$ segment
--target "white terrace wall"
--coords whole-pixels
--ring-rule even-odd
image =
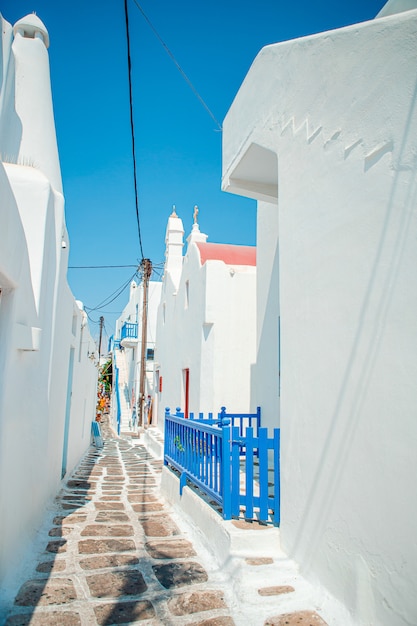
[[[29,16],[26,22],[44,33],[43,37],[24,39],[18,32],[12,46],[12,27],[3,20],[3,44],[0,121],[0,247],[0,346],[0,501],[1,521],[0,544],[0,618],[16,590],[31,552],[31,541],[45,514],[45,509],[60,488],[63,470],[68,474],[89,445],[91,422],[94,415],[97,372],[94,361],[95,347],[87,328],[85,315],[78,307],[67,285],[68,241],[64,218],[64,200],[62,194],[50,97],[48,60],[45,44],[46,31],[37,16]],[[38,139],[39,155],[30,126],[38,121],[47,135],[44,142]],[[32,121],[26,114],[27,102],[34,105]]]
[[[269,47],[259,52],[224,122],[224,189],[266,201],[277,207],[279,231],[279,283],[273,272],[257,276],[267,290],[278,292],[281,323],[281,368],[282,514],[281,535],[284,548],[300,563],[303,573],[322,584],[343,601],[359,624],[404,626],[417,623],[415,584],[417,577],[417,513],[416,484],[417,402],[417,284],[414,276],[417,265],[417,110],[417,10]]]

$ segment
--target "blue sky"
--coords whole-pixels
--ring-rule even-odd
[[[34,10],[47,27],[51,41],[49,49],[54,108],[66,206],[66,218],[70,239],[70,266],[113,265],[136,265],[142,257],[139,247],[135,211],[131,148],[124,7],[124,0],[3,0],[0,8],[4,18],[12,23]],[[134,112],[141,230],[144,256],[159,266],[163,263],[166,222],[174,203],[188,233],[192,225],[193,206],[198,204],[200,229],[209,236],[209,241],[254,245],[256,238],[256,206],[254,201],[221,192],[221,132],[197,99],[148,25],[133,0],[129,0]],[[372,19],[385,4],[384,0],[310,1],[286,2],[267,0],[213,0],[209,2],[154,0],[137,0],[217,119],[222,122],[255,56],[265,45]],[[68,269],[68,279],[75,296],[92,310],[130,279],[135,268],[117,269]],[[105,309],[89,311],[92,332],[97,337],[99,316],[104,315],[107,334],[113,333],[114,322],[125,305],[128,297],[126,291]]]

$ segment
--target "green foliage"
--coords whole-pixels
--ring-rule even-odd
[[[179,435],[174,438],[174,444],[180,452],[183,452],[185,449],[181,442]]]
[[[102,383],[104,386],[105,392],[110,394],[112,389],[112,381],[113,377],[112,372],[112,359],[109,359],[102,367],[99,376],[99,383]]]

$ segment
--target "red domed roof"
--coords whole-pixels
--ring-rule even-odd
[[[196,245],[198,248],[200,253],[201,265],[204,265],[205,262],[209,260],[220,260],[229,265],[256,266],[256,246],[249,246],[225,244],[209,243],[197,242]]]

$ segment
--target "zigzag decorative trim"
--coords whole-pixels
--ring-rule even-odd
[[[313,130],[310,130],[310,124],[307,118],[300,124],[300,126],[296,127],[295,122],[295,117],[293,116],[284,124],[281,131],[282,136],[288,128],[292,131],[294,135],[300,133],[304,128],[305,130],[307,143],[311,143],[319,135],[322,129],[322,125]]]
[[[294,115],[281,125],[281,136],[290,131],[294,136],[304,131],[307,143],[310,144],[319,136],[324,127],[319,126],[313,130],[307,117],[297,127]],[[394,150],[394,144],[392,140],[387,140],[377,145],[368,152],[364,157],[365,171],[368,171],[374,165],[386,154]],[[363,139],[359,138],[344,148],[344,159],[346,160],[355,149],[363,144]],[[324,149],[330,148],[334,141],[339,140],[342,133],[342,129],[337,129],[332,134],[323,144]]]

